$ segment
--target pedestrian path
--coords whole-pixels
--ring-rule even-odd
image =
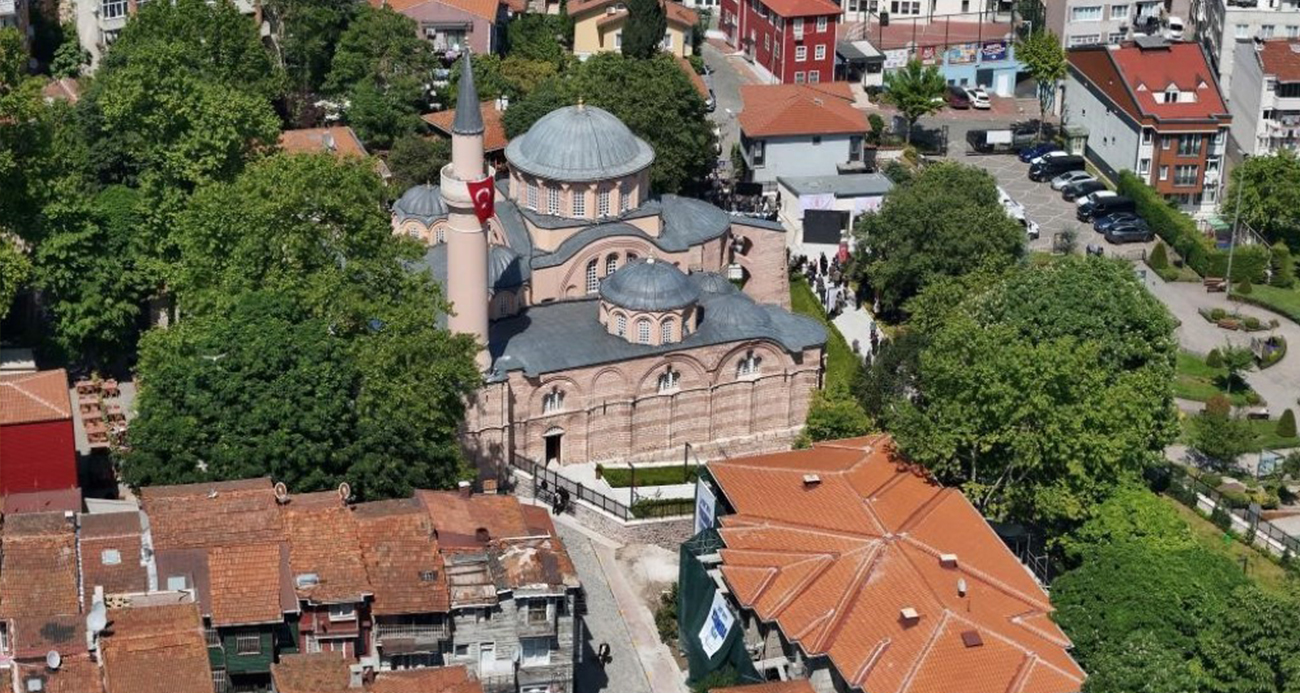
[[[874,318],[867,309],[863,307],[855,310],[847,309],[832,320],[833,325],[837,328],[851,347],[855,339],[857,340],[860,348],[860,356],[864,358],[871,353],[871,328],[874,323]]]

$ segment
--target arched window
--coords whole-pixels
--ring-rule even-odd
[[[627,263],[630,263],[638,259],[638,255],[634,252],[628,252],[627,255]]]
[[[550,215],[560,215],[560,190],[558,186],[552,185],[547,188],[547,210]]]
[[[599,278],[597,272],[597,260],[593,258],[586,264],[586,293],[591,294],[596,293],[599,287]]]
[[[526,185],[526,203],[528,208],[535,210],[538,208],[538,185],[536,181],[529,181]]]
[[[585,188],[577,188],[572,191],[571,195],[572,215],[575,217],[585,217]]]
[[[607,256],[605,264],[605,272],[606,276],[613,274],[618,269],[618,258],[616,254],[611,254]]]
[[[643,344],[650,344],[651,326],[650,320],[646,318],[641,318],[637,324],[637,331],[638,343]]]
[[[761,367],[762,358],[757,355],[751,350],[746,352],[746,356],[738,362],[737,371],[737,376],[750,376],[759,374]]]
[[[610,212],[610,192],[609,188],[601,188],[598,192],[598,215],[601,217],[609,216]]]
[[[658,392],[661,393],[673,392],[679,389],[680,373],[669,366],[658,378]]]
[[[625,315],[619,314],[616,317],[616,334],[620,337],[626,337],[627,329],[627,319]]]
[[[674,342],[673,335],[674,320],[670,318],[665,318],[661,324],[661,344],[668,344]]]
[[[436,233],[436,243],[445,243],[445,228],[439,228]]]
[[[564,397],[564,392],[556,388],[552,388],[551,392],[544,395],[542,400],[543,408],[543,414],[551,414],[562,410]]]
[[[627,183],[622,183],[620,186],[620,212],[625,213],[631,208],[631,200],[633,193],[633,187]]]

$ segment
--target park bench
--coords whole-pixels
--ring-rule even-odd
[[[1203,279],[1203,284],[1207,292],[1222,292],[1226,290],[1226,282],[1223,278],[1211,277],[1207,277]]]

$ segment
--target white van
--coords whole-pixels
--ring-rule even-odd
[[[1181,18],[1174,16],[1169,16],[1167,24],[1166,37],[1171,40],[1181,40],[1184,38],[1185,28],[1184,22]]]

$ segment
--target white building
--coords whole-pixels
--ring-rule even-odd
[[[1300,151],[1300,40],[1275,39],[1270,41],[1237,43],[1234,51],[1235,75],[1229,95],[1229,104],[1233,118],[1229,156],[1235,162],[1244,157],[1273,154],[1283,149]]]
[[[1197,37],[1205,47],[1212,65],[1217,69],[1222,87],[1228,93],[1232,92],[1231,78],[1234,70],[1235,47],[1238,42],[1277,38],[1300,39],[1300,0],[1193,0],[1192,21],[1198,26]]]
[[[781,202],[778,211],[781,222],[786,229],[787,246],[797,251],[804,250],[805,244],[837,245],[842,239],[842,233],[852,228],[857,217],[864,213],[876,211],[882,205],[884,197],[893,187],[892,180],[879,173],[861,173],[859,174],[779,178],[777,188]]]
[[[832,176],[844,170],[863,167],[863,139],[868,128],[865,114],[853,107],[852,94],[846,81],[815,84],[746,85],[741,88],[743,109],[738,118],[742,148],[750,182],[763,184],[765,190],[774,190],[779,177]]]
[[[1046,3],[1046,26],[1058,36],[1066,48],[1103,43],[1116,45],[1125,40],[1133,38],[1135,30],[1157,26],[1165,18],[1166,10],[1164,0],[1145,0],[1134,2],[1127,0],[1057,0]]]

